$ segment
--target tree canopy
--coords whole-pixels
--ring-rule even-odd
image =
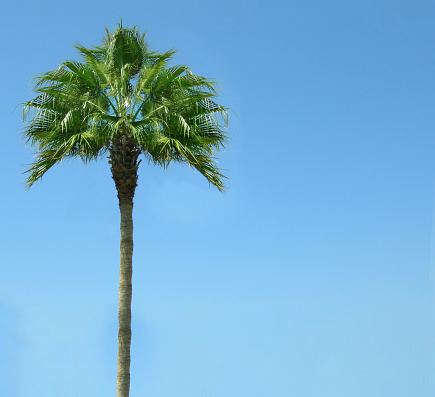
[[[157,53],[150,50],[145,38],[136,27],[130,29],[120,26],[112,33],[106,29],[106,35],[100,46],[89,48],[79,45],[75,46],[80,55],[80,61],[70,60],[63,62],[58,69],[37,76],[34,87],[37,97],[23,104],[23,117],[28,122],[24,131],[25,140],[37,149],[36,159],[28,170],[27,186],[29,187],[46,173],[53,165],[72,157],[78,157],[86,162],[106,156],[117,137],[126,136],[134,147],[148,162],[165,167],[174,162],[187,164],[200,172],[209,182],[220,190],[224,191],[223,174],[216,164],[215,154],[224,148],[228,138],[225,131],[228,121],[228,109],[216,103],[217,91],[215,81],[194,74],[186,65],[169,66],[175,51]]]

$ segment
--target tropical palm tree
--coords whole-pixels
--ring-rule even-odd
[[[78,157],[85,162],[108,157],[118,196],[120,212],[120,263],[117,397],[129,397],[130,382],[131,304],[132,294],[133,212],[133,200],[138,177],[138,168],[141,154],[151,164],[167,167],[172,162],[184,163],[197,170],[214,186],[224,192],[223,176],[215,161],[215,153],[223,149],[228,139],[224,131],[228,122],[228,109],[219,105],[213,100],[217,95],[215,82],[194,74],[185,66],[168,66],[175,50],[160,54],[150,51],[144,35],[135,28],[124,28],[121,23],[112,33],[106,27],[106,35],[100,46],[88,48],[79,45],[75,46],[81,56],[81,61],[65,61],[57,69],[38,76],[34,86],[37,96],[23,105],[23,117],[26,124],[24,131],[25,140],[37,149],[36,158],[28,171],[27,186],[31,186],[45,174],[51,167],[65,159]]]

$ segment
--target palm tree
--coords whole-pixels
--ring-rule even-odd
[[[228,109],[212,101],[217,95],[215,82],[194,74],[185,66],[169,66],[169,62],[175,51],[170,51],[160,54],[150,51],[144,35],[135,28],[124,28],[121,23],[112,33],[106,27],[106,35],[100,46],[88,49],[80,45],[75,46],[81,56],[81,61],[65,61],[57,69],[38,76],[34,86],[37,97],[23,104],[23,117],[25,122],[24,137],[37,151],[35,161],[28,170],[27,187],[31,186],[45,174],[51,167],[65,159],[77,157],[86,162],[107,156],[117,191],[120,213],[120,263],[117,397],[128,397],[130,384],[131,304],[132,294],[133,212],[133,200],[138,177],[138,168],[141,155],[150,163],[166,168],[172,162],[184,163],[197,170],[214,186],[224,192],[223,175],[215,163],[215,152],[222,150],[227,142],[227,136],[224,131],[228,122]]]

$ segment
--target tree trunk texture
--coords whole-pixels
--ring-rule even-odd
[[[117,397],[129,397],[130,383],[130,356],[131,334],[131,312],[132,290],[132,266],[133,244],[133,199],[137,182],[137,172],[139,163],[137,161],[140,151],[134,143],[131,137],[120,134],[118,137],[115,137],[109,150],[110,154],[109,159],[111,165],[112,176],[114,180],[118,195],[121,221],[120,222],[120,232],[121,236],[120,247],[120,263],[119,304],[118,318],[119,322],[118,343],[117,382]]]
[[[120,270],[119,293],[118,297],[119,303],[118,319],[119,321],[118,344],[117,379],[117,397],[129,397],[130,381],[130,356],[131,334],[131,312],[132,290],[132,266],[133,244],[133,222],[132,217],[133,205],[133,201],[124,200],[119,202],[121,217],[120,232],[121,230],[120,253]]]

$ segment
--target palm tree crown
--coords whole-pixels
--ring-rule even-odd
[[[129,29],[120,26],[112,33],[108,32],[101,46],[88,49],[80,45],[76,46],[82,58],[82,62],[68,61],[61,64],[59,69],[37,76],[34,90],[38,96],[24,104],[24,118],[30,121],[24,132],[27,142],[37,147],[37,158],[28,171],[27,183],[29,187],[54,165],[67,158],[79,157],[86,162],[103,156],[108,153],[113,167],[114,148],[122,142],[132,149],[136,158],[142,153],[149,162],[165,167],[172,162],[186,163],[200,172],[212,184],[223,192],[222,174],[215,164],[214,152],[224,148],[227,138],[223,128],[227,126],[228,109],[214,102],[213,98],[217,96],[215,84],[210,80],[192,73],[190,69],[181,65],[169,67],[168,63],[175,51],[159,54],[149,51],[144,34],[140,34],[137,28]]]

